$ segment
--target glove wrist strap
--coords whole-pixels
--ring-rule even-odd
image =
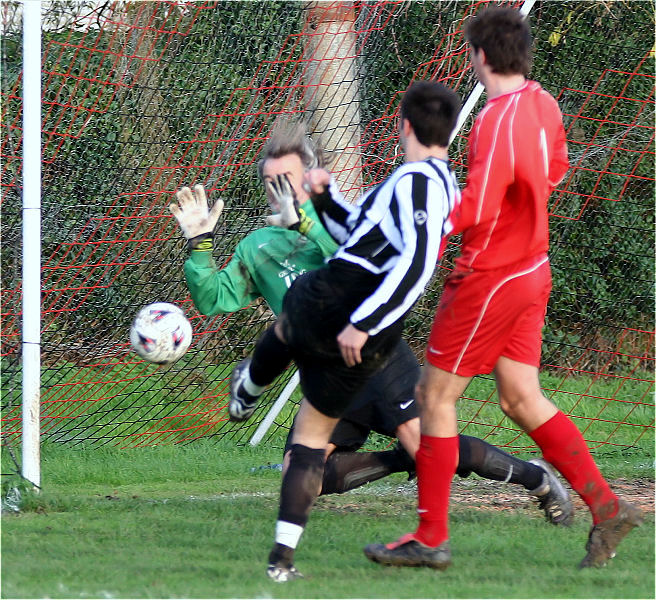
[[[213,237],[211,232],[207,232],[194,237],[189,239],[187,243],[190,250],[195,251],[213,251]]]
[[[288,228],[290,229],[297,230],[301,234],[306,236],[309,231],[315,222],[308,217],[303,209],[299,208],[297,210],[299,216],[299,220]]]
[[[314,221],[308,217],[304,216],[298,223],[298,230],[301,234],[306,236],[314,224]]]

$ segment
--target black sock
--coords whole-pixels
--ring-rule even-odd
[[[256,385],[265,386],[273,382],[279,375],[283,373],[289,364],[292,358],[289,346],[283,342],[276,336],[273,325],[261,336],[257,343],[253,353],[249,370],[250,378]]]
[[[310,511],[317,497],[324,467],[325,449],[314,449],[298,444],[291,445],[289,466],[282,479],[278,520],[304,527],[308,520]],[[276,541],[269,555],[269,564],[277,565],[288,568],[293,565],[294,549]]]
[[[279,543],[275,543],[268,557],[269,564],[281,566],[289,569],[293,564],[294,553],[294,549]]]
[[[516,484],[521,484],[528,490],[536,489],[543,482],[544,470],[538,466],[515,457],[478,438],[464,435],[459,435],[459,441],[460,447],[457,474],[466,478],[471,472],[488,479],[499,481],[505,481]]]
[[[414,471],[415,464],[403,447],[399,446],[393,450],[377,452],[333,452],[328,458],[325,465],[321,495],[336,493],[342,493],[386,476],[392,473],[407,471]]]
[[[282,480],[278,520],[284,521],[304,527],[308,520],[310,511],[318,495],[323,475],[325,454],[325,449],[312,449],[300,444],[293,444],[291,448],[289,466]]]

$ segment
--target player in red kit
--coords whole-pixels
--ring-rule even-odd
[[[592,459],[583,437],[571,420],[542,394],[538,378],[542,329],[552,284],[548,255],[548,196],[568,170],[567,150],[561,114],[555,99],[536,82],[528,79],[532,42],[529,27],[518,11],[507,8],[490,8],[466,22],[465,31],[475,72],[487,91],[488,101],[476,119],[469,141],[468,174],[460,205],[451,214],[452,234],[462,233],[462,249],[440,299],[426,351],[426,365],[415,393],[420,406],[421,444],[416,456],[419,524],[417,530],[390,544],[370,544],[364,554],[377,563],[404,566],[426,566],[444,570],[450,563],[448,512],[450,486],[458,459],[456,403],[473,376],[494,371],[501,409],[533,439],[547,460],[556,467],[589,507],[594,522],[580,567],[603,566],[614,555],[617,544],[643,519],[639,510],[613,493]]]

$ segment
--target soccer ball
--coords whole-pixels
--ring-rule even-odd
[[[192,338],[192,327],[181,308],[171,303],[157,302],[143,307],[136,316],[130,328],[130,338],[132,349],[141,357],[150,362],[158,364],[170,364],[180,359],[188,349]]]

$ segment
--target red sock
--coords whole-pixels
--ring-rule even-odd
[[[418,528],[414,535],[416,540],[430,547],[436,547],[448,539],[448,513],[451,482],[457,469],[459,445],[458,437],[443,438],[421,435],[420,447],[416,455],[416,467],[418,487],[418,511],[420,520]]]
[[[528,434],[540,448],[545,459],[556,467],[589,507],[592,514],[594,524],[612,517],[618,513],[618,498],[612,491],[600,472],[592,457],[581,433],[571,420],[563,413],[559,411],[556,415]]]

